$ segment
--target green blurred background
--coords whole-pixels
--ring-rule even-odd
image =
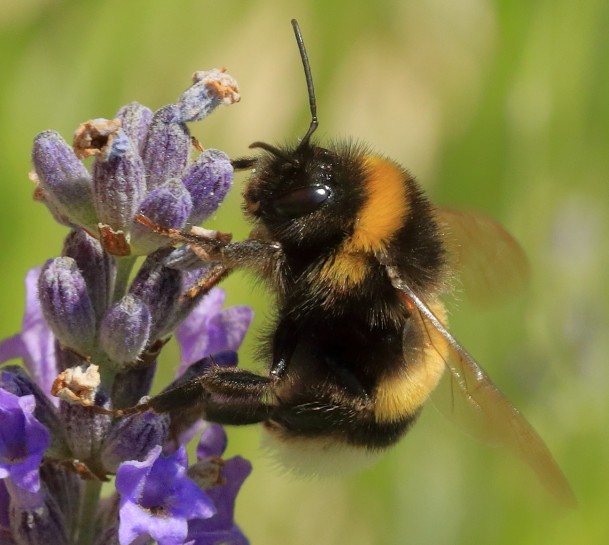
[[[1,155],[0,246],[4,255],[0,288],[0,338],[18,331],[24,303],[24,272],[59,252],[64,231],[31,196],[33,188],[27,177],[32,137],[41,130],[53,127],[69,139],[77,124],[92,117],[111,117],[121,105],[135,99],[155,109],[177,98],[194,70],[226,65],[241,84],[242,103],[219,111],[192,130],[205,147],[218,147],[233,156],[243,155],[254,139],[278,143],[302,135],[308,123],[306,89],[289,19],[299,18],[308,48],[318,93],[321,137],[353,135],[408,166],[437,203],[487,212],[501,220],[523,244],[532,261],[531,289],[500,308],[481,311],[462,300],[452,318],[452,329],[541,433],[569,478],[581,505],[567,514],[556,507],[529,472],[506,454],[472,441],[430,407],[412,432],[373,469],[347,478],[327,481],[301,481],[277,471],[258,448],[258,429],[231,429],[230,453],[242,453],[256,466],[238,500],[237,519],[254,544],[541,544],[609,544],[609,403],[607,249],[609,194],[609,3],[602,0],[498,0],[364,1],[328,0],[307,2],[166,0],[99,1],[5,0],[0,5],[0,127]],[[255,329],[265,322],[267,295],[245,276],[235,275],[227,284],[230,303],[250,303],[257,311]],[[244,237],[248,228],[239,220],[241,178],[213,224]],[[176,361],[175,347],[164,356],[165,382]],[[251,339],[241,352],[244,365],[254,368]]]

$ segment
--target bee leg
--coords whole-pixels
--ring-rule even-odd
[[[285,262],[285,257],[281,246],[277,243],[262,241],[255,239],[249,239],[224,245],[204,239],[197,239],[196,235],[190,234],[181,237],[181,241],[188,243],[193,252],[204,261],[219,263],[228,269],[245,268],[265,277],[275,278],[280,274]]]
[[[227,368],[215,367],[204,374],[165,391],[139,405],[116,412],[118,417],[150,410],[159,413],[177,413],[183,411],[193,411],[207,420],[221,424],[242,425],[257,423],[267,419],[274,407],[268,401],[273,398],[272,391],[273,381],[269,378],[236,368]]]
[[[247,267],[259,271],[271,271],[276,264],[282,262],[283,253],[279,244],[252,239],[224,244],[215,239],[200,235],[195,231],[180,231],[174,230],[169,235],[174,241],[188,244],[194,253],[203,261],[219,263],[229,269],[237,267]]]
[[[273,337],[273,357],[270,372],[271,377],[276,380],[280,379],[285,375],[299,339],[295,333],[297,329],[296,324],[292,319],[284,318],[279,323]]]
[[[253,168],[256,164],[258,160],[256,157],[246,157],[242,158],[238,158],[231,161],[231,164],[235,170],[245,170]]]
[[[278,272],[284,262],[284,255],[280,244],[261,240],[257,238],[250,238],[244,241],[230,242],[231,234],[206,230],[199,227],[194,227],[189,230],[182,230],[164,227],[154,222],[140,213],[135,220],[159,235],[165,236],[175,244],[187,244],[202,261],[219,263],[228,269],[239,267],[246,267],[263,274],[272,274]]]

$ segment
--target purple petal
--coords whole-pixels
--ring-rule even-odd
[[[182,545],[186,537],[187,533],[188,524],[186,520],[182,518],[176,518],[172,517],[164,518],[151,517],[147,525],[148,534],[160,545]]]
[[[152,516],[150,513],[144,512],[134,503],[126,502],[121,506],[120,511],[119,540],[120,545],[128,545],[141,535],[148,534],[147,530]]]
[[[193,420],[195,421],[190,420],[185,422],[181,422],[179,427],[175,426],[172,432],[177,435],[176,441],[178,445],[184,445],[189,444],[192,439],[207,427],[208,423],[199,417]]]
[[[226,309],[212,318],[208,324],[208,344],[207,349],[209,353],[213,353],[225,350],[237,350],[240,346],[250,325],[253,318],[253,312],[251,308],[246,306],[234,306]]]
[[[183,543],[187,530],[187,521],[197,518],[206,518],[213,515],[215,511],[205,493],[186,476],[186,452],[183,446],[171,456],[162,457],[160,446],[152,449],[148,457],[142,462],[129,461],[122,464],[117,471],[116,487],[121,495],[120,506],[120,519],[119,538],[121,543],[128,543],[136,537],[148,533],[162,545],[173,545]]]
[[[14,359],[22,359],[26,353],[27,355],[27,350],[19,333],[0,342],[0,363],[2,363]]]
[[[47,455],[59,458],[68,454],[68,450],[66,446],[62,423],[60,421],[56,408],[49,397],[40,388],[30,377],[23,368],[15,365],[8,365],[0,368],[0,388],[20,398],[26,396],[33,396],[36,401],[36,406],[34,412],[35,417],[51,434],[51,443],[47,451]]]
[[[181,370],[189,364],[202,358],[210,353],[207,349],[208,343],[208,339],[206,333],[207,325],[212,316],[220,312],[225,301],[226,295],[223,289],[219,288],[213,288],[192,311],[186,319],[176,330],[176,337],[180,346],[181,358]]]
[[[39,491],[40,485],[38,470],[44,452],[50,444],[50,435],[47,429],[34,417],[35,399],[33,395],[18,397],[0,388],[0,420],[2,424],[0,428],[0,469],[4,476],[10,475],[14,484],[30,493],[35,493]]]
[[[205,490],[213,500],[217,510],[216,514],[209,519],[192,521],[189,525],[188,539],[192,539],[198,545],[224,543],[247,544],[248,542],[234,522],[234,506],[236,497],[244,481],[251,472],[251,464],[246,460],[240,457],[235,457],[226,461],[222,469],[222,478],[224,483]],[[225,541],[216,541],[221,536]]]
[[[44,393],[48,396],[57,404],[56,400],[50,394],[51,386],[58,372],[55,350],[55,338],[43,315],[38,294],[38,283],[41,271],[39,266],[27,272],[25,283],[26,287],[26,303],[22,326],[21,338],[27,351],[23,358],[24,364],[33,378],[40,386]]]
[[[45,393],[56,404],[55,398],[51,397],[49,392],[53,381],[57,373],[57,366],[54,345],[55,338],[42,314],[42,311],[38,297],[38,279],[40,275],[40,266],[29,271],[26,276],[26,306],[22,324],[22,332],[0,343],[0,363],[15,358],[21,358],[26,368]]]
[[[234,504],[238,493],[242,485],[251,472],[252,467],[250,462],[241,457],[237,456],[225,461],[222,471],[222,476],[225,483],[207,490],[208,495],[212,498],[217,509],[217,515],[209,520],[209,527],[214,526],[217,528],[229,527],[232,525],[234,512]]]
[[[150,450],[145,459],[141,461],[129,461],[122,464],[117,471],[115,484],[117,491],[121,496],[121,502],[127,502],[133,499],[138,499],[143,490],[146,478],[150,472],[151,468],[162,452],[162,447],[159,445]]]
[[[190,541],[186,542],[185,545],[249,545],[249,541],[237,526],[233,525],[229,530],[213,531],[208,531],[204,530],[199,533],[196,533],[196,526],[192,533],[190,531],[188,538]]]

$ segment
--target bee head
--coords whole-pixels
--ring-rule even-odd
[[[276,239],[286,243],[293,242],[297,244],[318,244],[326,239],[334,239],[348,232],[361,200],[355,181],[363,178],[359,172],[361,162],[353,159],[362,152],[352,145],[337,145],[327,149],[313,144],[310,139],[318,126],[315,96],[312,77],[307,55],[300,30],[296,21],[292,20],[294,30],[306,78],[311,116],[310,127],[296,146],[277,147],[263,142],[254,142],[249,148],[264,150],[258,158],[233,161],[236,168],[255,167],[244,191],[244,211],[253,219],[262,222]]]

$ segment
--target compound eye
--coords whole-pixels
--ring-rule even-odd
[[[284,217],[291,219],[301,217],[314,211],[331,196],[331,192],[330,188],[324,185],[313,185],[299,188],[279,196],[273,200],[272,205],[275,212]]]

